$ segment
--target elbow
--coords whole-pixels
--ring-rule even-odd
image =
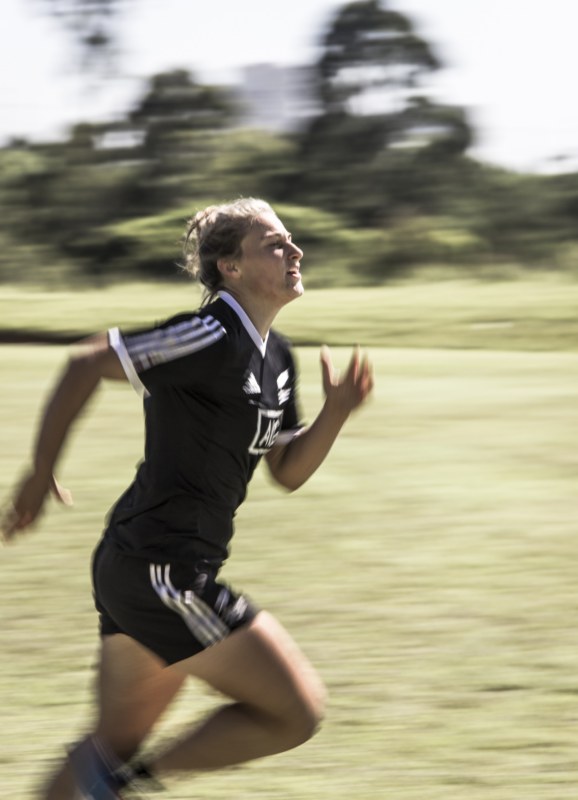
[[[277,484],[289,493],[292,493],[296,491],[306,482],[306,478],[300,479],[294,476],[285,475],[278,473],[280,474],[273,474],[273,477]]]
[[[281,484],[285,490],[289,493],[292,493],[296,491],[302,486],[304,482],[286,482],[282,484]]]
[[[110,351],[107,334],[97,334],[74,344],[68,353],[67,370],[78,378],[96,382],[106,375],[107,361]],[[115,355],[114,362],[118,363]]]
[[[93,380],[98,377],[95,373],[94,367],[90,356],[72,351],[68,356],[65,366],[65,373],[71,380],[76,382],[81,381]]]
[[[100,382],[101,376],[96,362],[92,354],[73,352],[69,354],[64,368],[63,381],[68,392],[73,396],[85,399],[94,392]]]
[[[295,457],[295,453],[291,446],[287,445],[271,451],[267,459],[267,463],[270,475],[275,482],[277,484],[288,492],[292,493],[299,489],[308,479],[315,470],[312,465],[306,462],[301,458]]]

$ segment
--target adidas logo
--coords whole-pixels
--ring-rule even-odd
[[[255,395],[261,393],[261,389],[253,373],[251,372],[248,377],[243,387],[243,391],[248,395]]]

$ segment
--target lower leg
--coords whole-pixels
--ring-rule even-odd
[[[186,679],[184,674],[163,667],[161,661],[128,637],[120,634],[103,638],[97,688],[99,716],[94,735],[105,749],[109,749],[113,757],[125,761],[131,758],[169,705]],[[67,758],[48,781],[39,794],[40,800],[74,800],[79,796],[70,763]]]
[[[49,779],[47,783],[41,790],[39,796],[43,800],[74,800],[76,793],[76,785],[73,779],[72,772],[66,761]]]
[[[285,751],[301,744],[312,736],[317,726],[317,721],[313,718],[296,722],[271,716],[258,709],[238,703],[221,708],[190,734],[149,764],[154,775],[174,770],[200,771],[217,769]]]
[[[323,713],[324,691],[320,681],[307,660],[283,628],[269,615],[261,612],[251,625],[236,632],[219,644],[177,666],[201,678],[235,702],[218,710],[187,736],[150,763],[151,772],[161,775],[165,772],[214,770],[291,749],[309,739],[317,728]]]
[[[175,771],[199,771],[217,769],[291,749],[305,741],[314,733],[322,716],[324,696],[323,687],[307,660],[281,626],[269,615],[262,612],[250,625],[237,631],[222,642],[175,666],[175,670],[164,670],[161,680],[158,669],[142,664],[143,674],[135,682],[138,647],[123,637],[115,636],[106,641],[106,652],[101,675],[105,689],[100,698],[102,716],[96,733],[122,760],[129,759],[187,675],[198,677],[234,701],[216,712],[190,734],[147,765],[153,774]],[[65,765],[50,783],[42,799],[47,800],[73,800],[75,790],[69,767]],[[135,662],[128,671],[122,657],[125,652]],[[108,675],[107,665],[115,667],[112,675]],[[145,719],[141,717],[143,707],[147,709]],[[151,675],[146,675],[147,669],[152,669]]]

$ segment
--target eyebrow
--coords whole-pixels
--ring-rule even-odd
[[[292,240],[292,234],[289,232],[284,233],[277,231],[271,232],[271,231],[264,234],[263,239],[278,237],[290,241]]]

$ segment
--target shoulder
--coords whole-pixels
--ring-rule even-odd
[[[279,371],[284,371],[294,379],[298,370],[295,355],[290,340],[279,332],[272,329],[269,335],[269,339],[267,345],[267,360],[273,367]]]
[[[277,330],[272,328],[269,334],[269,340],[274,346],[276,348],[280,350],[285,350],[292,353],[293,346],[289,338],[284,335]]]
[[[199,318],[213,320],[217,320],[228,333],[233,333],[237,332],[243,327],[240,318],[230,306],[222,299],[217,297],[217,298],[198,309],[194,314]]]
[[[205,354],[214,353],[216,348],[221,349],[226,346],[228,330],[221,320],[210,312],[208,307],[196,311],[179,313],[147,329],[120,333],[116,336],[114,330],[109,333],[111,345],[117,352],[122,362],[128,359],[132,364],[138,373],[173,362],[179,361],[186,357],[200,358]]]
[[[217,319],[220,321],[226,321],[227,317],[226,310],[226,305],[218,300],[212,302],[193,310],[179,312],[153,326],[157,329],[164,329],[176,327],[180,325],[185,326],[192,323],[196,320],[206,320]]]
[[[293,346],[288,338],[274,329],[271,329],[267,348],[269,352],[279,358],[283,358],[291,363],[295,361]]]
[[[236,332],[236,315],[232,314],[226,303],[218,299],[193,311],[180,312],[158,323],[147,331],[136,332],[137,337],[141,332],[145,337],[152,334],[152,338],[160,338],[167,342],[178,342],[182,343],[192,339],[201,339],[207,335],[214,335],[215,340],[228,337]]]

